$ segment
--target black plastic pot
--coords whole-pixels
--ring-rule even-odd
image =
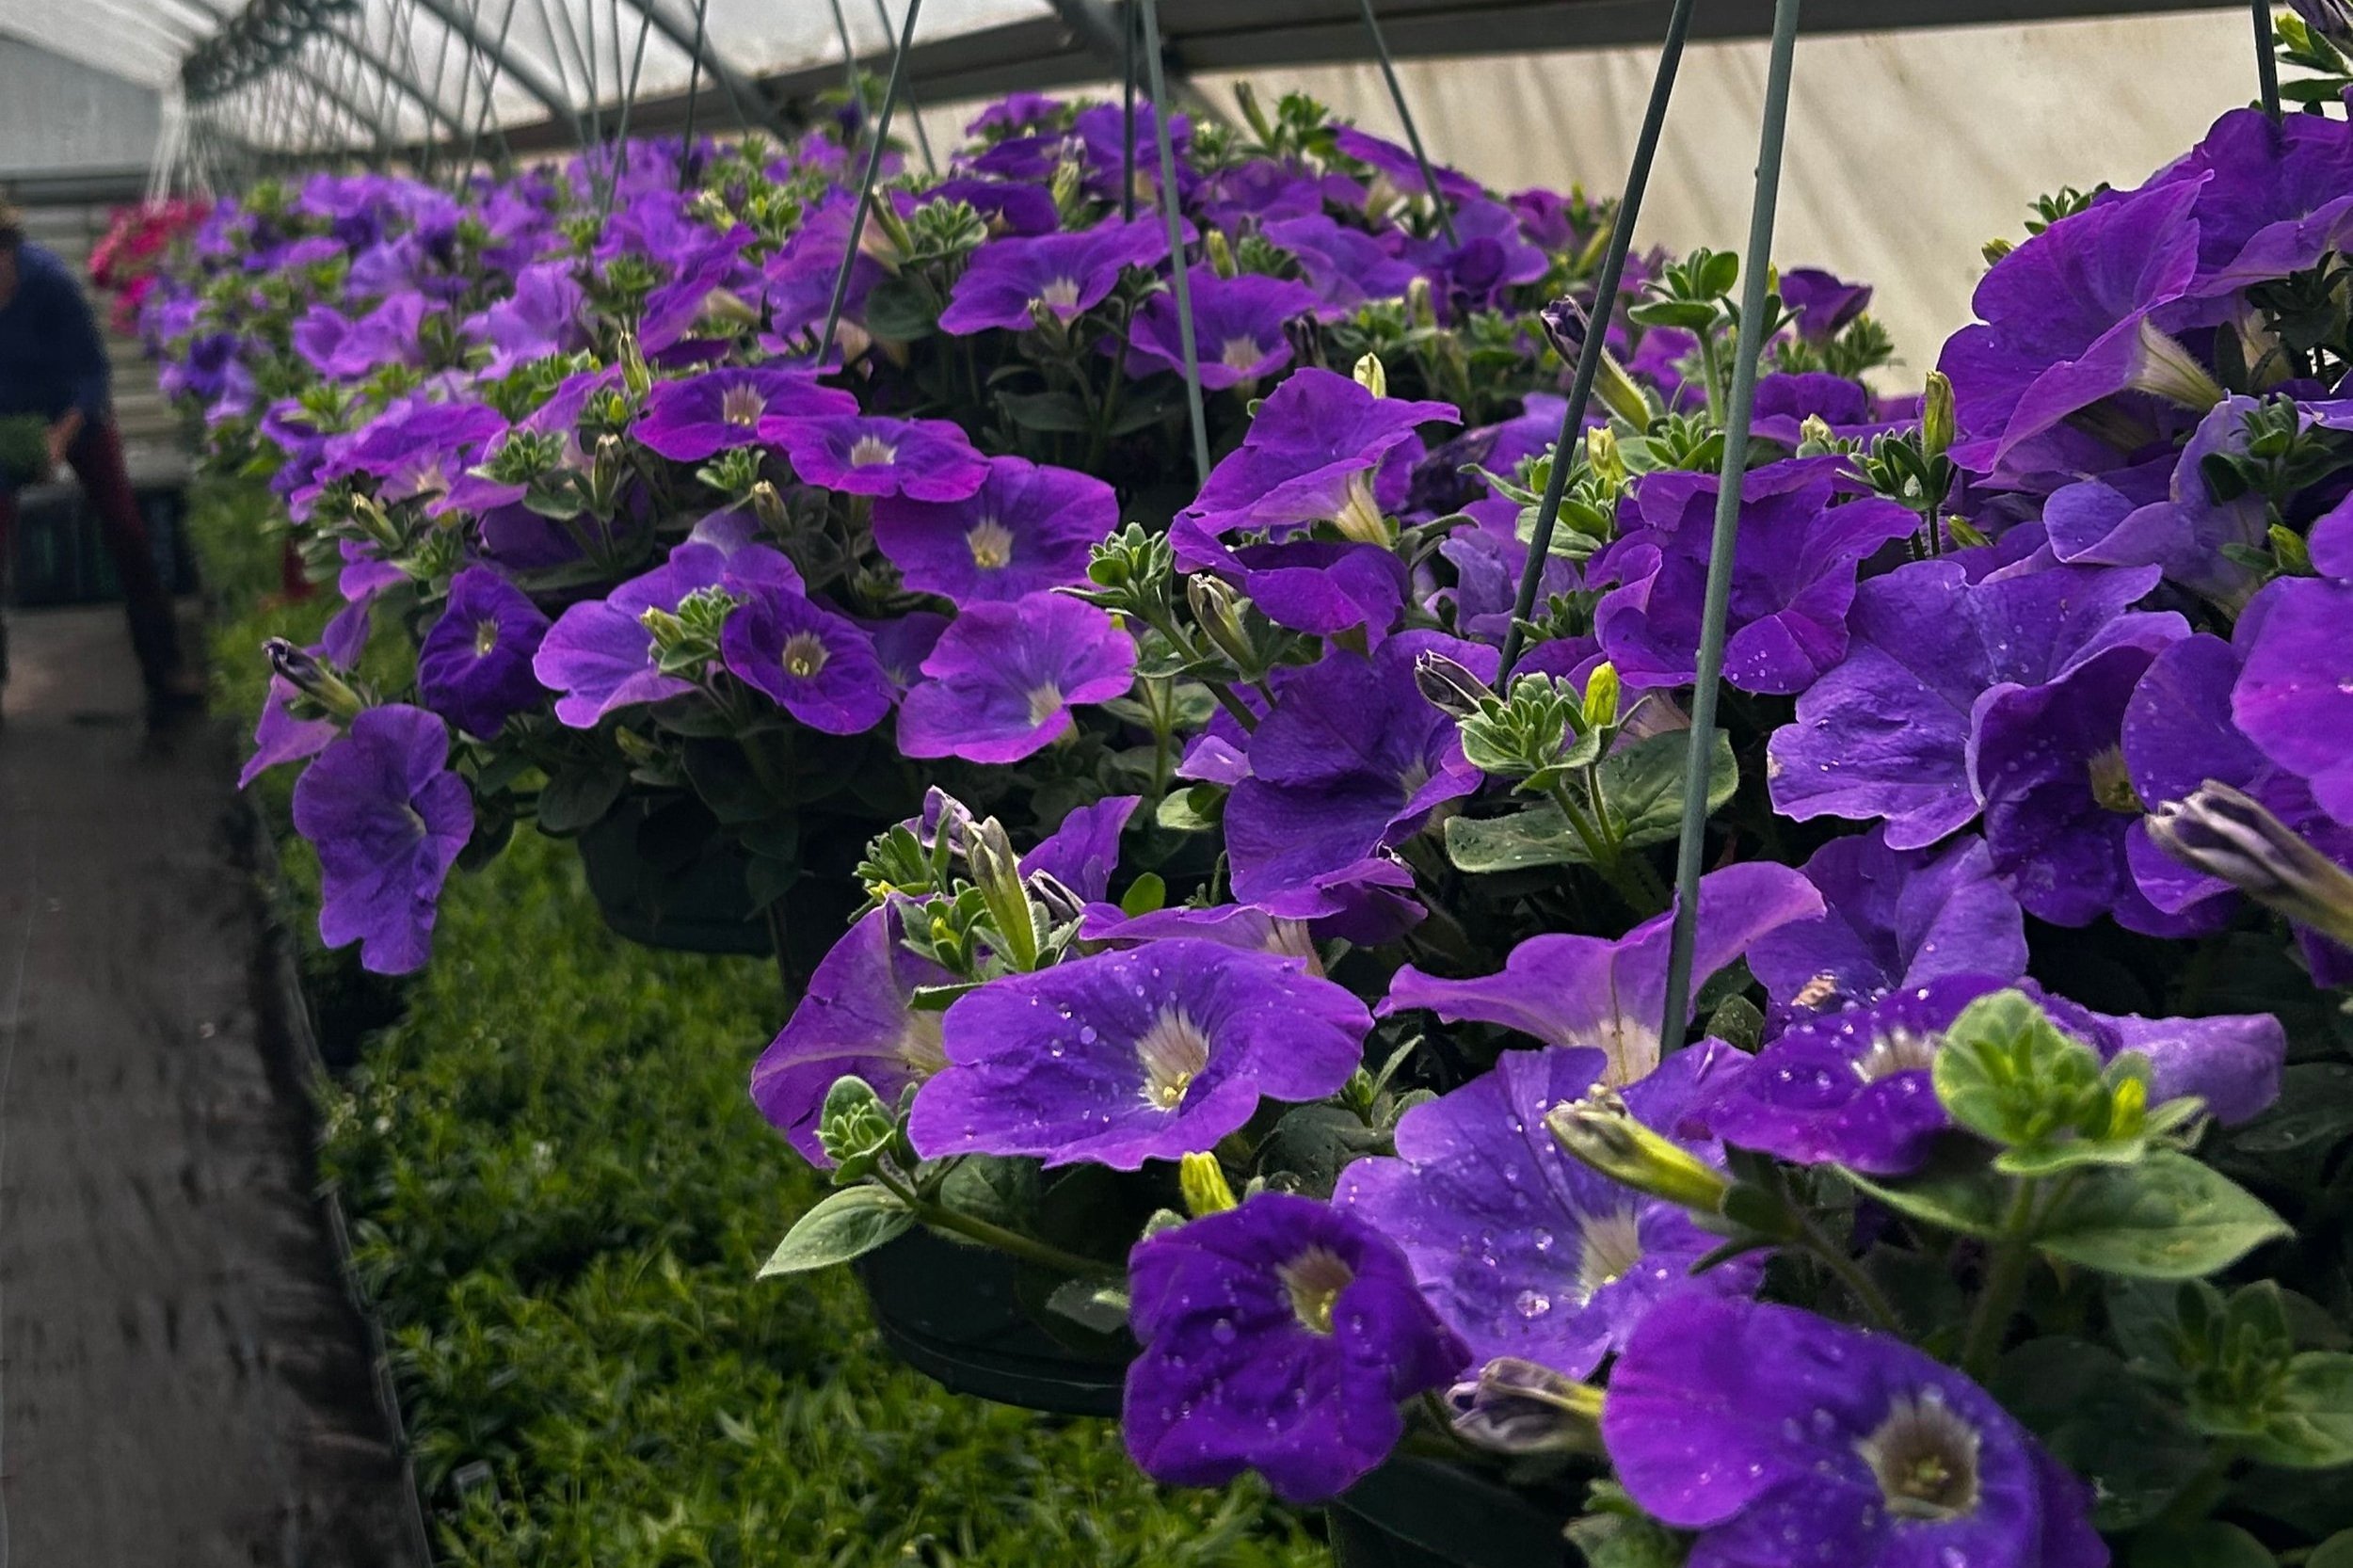
[[[1108,1416],[1119,1414],[1128,1355],[1091,1356],[1054,1337],[1029,1314],[1017,1289],[1017,1266],[1002,1254],[958,1244],[919,1228],[858,1260],[854,1266],[865,1288],[883,1336],[896,1355],[952,1392],[1055,1414]]]
[[[679,828],[680,815],[699,811],[690,801],[625,800],[579,836],[578,845],[588,885],[609,927],[627,940],[651,948],[709,953],[764,955],[773,950],[767,922],[753,907],[746,879],[746,857],[713,831],[697,835]]]
[[[690,796],[627,798],[579,837],[578,846],[590,889],[609,928],[627,940],[650,948],[708,953],[778,956],[787,973],[805,978],[838,938],[862,897],[854,873],[864,844],[885,823],[834,813],[809,814],[800,822],[801,876],[782,896],[775,933],[767,916],[754,907],[747,873],[751,862],[745,851]],[[775,953],[779,935],[785,951]]]
[[[1568,1568],[1584,1560],[1562,1535],[1569,1519],[1549,1512],[1526,1496],[1480,1476],[1434,1461],[1398,1456],[1374,1471],[1330,1506],[1330,1540],[1338,1568]]]

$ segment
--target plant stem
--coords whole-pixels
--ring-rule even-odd
[[[907,1205],[921,1224],[956,1234],[1016,1258],[1077,1277],[1103,1277],[1116,1272],[1114,1266],[1073,1253],[931,1201],[885,1170],[875,1172],[878,1182]]]
[[[2030,1230],[2039,1182],[2021,1178],[1998,1238],[1984,1287],[1969,1325],[1961,1358],[1961,1369],[1977,1381],[1984,1381],[1998,1352],[2005,1333],[2017,1309],[2032,1256]]]
[[[1793,1202],[1790,1210],[1798,1219],[1800,1243],[1843,1283],[1879,1329],[1900,1334],[1902,1328],[1893,1306],[1881,1286],[1865,1272],[1860,1264],[1821,1229],[1818,1219]]]

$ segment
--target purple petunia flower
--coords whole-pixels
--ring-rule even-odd
[[[926,680],[906,693],[898,728],[900,749],[910,758],[958,756],[974,761],[1010,762],[1031,755],[1071,730],[1073,706],[1110,701],[1129,690],[1136,654],[1134,642],[1104,611],[1083,601],[1057,593],[1040,593],[1008,603],[974,603],[951,624],[921,665]]]
[[[952,502],[968,498],[983,485],[989,472],[987,461],[973,449],[962,429],[951,422],[867,416],[780,420],[775,436],[785,446],[795,472],[805,483],[844,494],[878,497],[904,496],[917,501]]]
[[[853,416],[858,408],[853,394],[820,385],[809,371],[726,367],[679,380],[658,382],[650,389],[645,409],[632,432],[641,443],[665,457],[683,462],[701,462],[730,447],[782,444],[787,421]]]
[[[2235,1124],[2257,1114],[2278,1097],[2287,1042],[2278,1020],[2263,1014],[2159,1019],[2095,1014],[2011,973],[1950,974],[1800,1023],[1762,1048],[1753,1068],[1694,1112],[1694,1120],[1721,1141],[1800,1163],[1834,1162],[1881,1176],[1910,1174],[1927,1159],[1935,1137],[1954,1125],[1934,1092],[1931,1070],[1948,1029],[1972,1001],[2008,986],[2022,990],[2063,1030],[2107,1058],[2137,1049],[2150,1060],[2152,1103],[2196,1095],[2219,1120]]]
[[[1797,335],[1809,342],[1821,343],[1833,339],[1867,309],[1874,292],[1870,286],[1845,282],[1827,271],[1812,268],[1795,268],[1780,273],[1778,292],[1785,305],[1795,315]]]
[[[1308,975],[1300,962],[1203,941],[1180,939],[1072,960],[1043,970],[994,980],[957,1000],[945,1015],[944,1048],[950,1065],[927,1081],[916,1099],[909,1137],[926,1159],[973,1152],[1043,1157],[1049,1165],[1084,1161],[1127,1170],[1206,1148],[1250,1119],[1263,1097],[1300,1103],[1336,1093],[1357,1067],[1370,1020],[1362,1003],[1338,985]]]
[[[292,806],[296,829],[317,849],[321,873],[320,936],[329,949],[360,941],[362,967],[375,973],[405,973],[422,967],[428,956],[438,893],[473,829],[472,800],[465,782],[446,767],[449,733],[440,718],[413,707],[391,705],[365,710],[354,718],[347,733],[323,749],[296,784]]]
[[[464,483],[465,472],[506,432],[506,421],[493,409],[477,405],[431,403],[420,398],[400,401],[353,433],[328,438],[315,476],[323,484],[362,473],[376,479],[376,496],[388,502],[431,497],[438,501]]]
[[[1069,810],[1051,834],[1020,857],[1018,869],[1024,876],[1044,873],[1054,878],[1083,901],[1101,900],[1106,894],[1119,856],[1119,841],[1141,798],[1134,795],[1112,796]]]
[[[1432,1315],[1397,1247],[1359,1221],[1310,1198],[1271,1192],[1140,1241],[1128,1259],[1133,1325],[1144,1350],[1128,1370],[1122,1421],[1130,1455],[1149,1476],[1173,1484],[1219,1485],[1256,1468],[1286,1500],[1304,1504],[1334,1497],[1384,1461],[1404,1432],[1400,1402],[1449,1382],[1464,1361],[1463,1345]]]
[[[749,600],[728,616],[721,636],[722,655],[728,672],[774,700],[799,722],[824,733],[856,734],[871,728],[890,712],[895,692],[867,633],[848,618],[808,599],[795,588],[764,584],[752,589]]]
[[[1645,922],[1616,941],[1588,935],[1545,934],[1519,942],[1499,973],[1465,981],[1434,977],[1409,964],[1399,969],[1379,1010],[1384,1016],[1404,1008],[1426,1008],[1447,1021],[1475,1020],[1500,1025],[1551,1045],[1596,1048],[1607,1059],[1606,1081],[1615,1086],[1635,1082],[1656,1069],[1661,1059],[1673,915],[1671,911]],[[1702,877],[1690,985],[1693,998],[1708,977],[1738,958],[1758,936],[1792,922],[1819,915],[1825,907],[1820,894],[1798,871],[1764,861],[1725,867]]]
[[[2090,1490],[2063,1471],[1998,1403],[1968,1379],[1897,1338],[1847,1327],[1797,1309],[1689,1293],[1659,1305],[1614,1367],[1600,1425],[1609,1457],[1634,1503],[1665,1524],[1698,1532],[1689,1568],[1824,1562],[1850,1568],[1998,1564],[2003,1568],[2105,1568],[2110,1556],[2089,1523]]]
[[[2232,693],[2232,715],[2240,729],[2273,763],[2305,780],[2318,805],[2339,822],[2353,826],[2353,749],[2345,740],[2353,728],[2353,640],[2345,634],[2353,616],[2353,584],[2314,579],[2285,579],[2268,585],[2249,606],[2240,624],[2246,661]]]
[[[559,261],[529,264],[517,275],[512,295],[466,321],[463,330],[470,340],[489,346],[494,352],[480,373],[489,378],[501,377],[521,365],[551,355],[572,352],[584,345],[587,337],[582,322],[586,304],[585,293],[574,279],[572,264]]]
[[[1785,695],[1801,692],[1847,653],[1847,612],[1854,600],[1859,565],[1882,545],[1907,536],[1917,529],[1918,518],[1894,502],[1872,497],[1836,504],[1844,458],[1790,459],[1752,471],[1744,476],[1722,678],[1744,691]],[[1626,534],[1591,564],[1589,577],[1621,584],[1604,597],[1594,615],[1603,649],[1625,678],[1648,684],[1686,684],[1693,680],[1719,480],[1714,475],[1675,472],[1648,476],[1637,487],[1634,504],[1644,525]]]
[[[1195,265],[1187,273],[1194,319],[1200,384],[1211,392],[1255,383],[1290,362],[1291,351],[1285,330],[1286,322],[1322,304],[1320,295],[1304,283],[1255,274],[1225,279],[1209,265]],[[1181,374],[1184,367],[1180,331],[1173,292],[1155,295],[1137,314],[1130,328],[1128,366],[1136,375],[1161,371]]]
[[[624,706],[655,702],[693,690],[692,681],[659,668],[655,640],[644,618],[648,611],[675,612],[689,593],[722,586],[743,593],[760,584],[797,592],[802,584],[797,572],[783,555],[759,545],[744,545],[731,553],[715,544],[691,540],[675,549],[664,565],[616,587],[604,600],[584,601],[568,607],[550,629],[532,663],[539,683],[559,695],[554,710],[559,721],[575,728],[591,728],[608,712]]]
[[[421,642],[416,659],[419,691],[426,705],[477,738],[491,738],[510,715],[539,704],[548,695],[534,674],[532,662],[552,623],[529,598],[494,568],[477,564],[453,578],[444,612]]]
[[[1387,543],[1383,511],[1403,496],[1405,473],[1386,499],[1380,488],[1387,460],[1417,441],[1417,427],[1429,422],[1455,422],[1459,416],[1450,404],[1378,397],[1350,377],[1308,367],[1286,378],[1262,403],[1241,446],[1218,462],[1193,505],[1178,515],[1220,535],[1245,530],[1290,530],[1328,520],[1359,542]]]
[[[1989,687],[2041,687],[2110,646],[2180,632],[2179,616],[2125,613],[2157,580],[2157,569],[2057,568],[1971,584],[1960,563],[1933,560],[1908,565],[1860,584],[1848,620],[1849,644],[1846,657],[1799,697],[1796,722],[1775,731],[1769,745],[1768,778],[1774,809],[1801,822],[1827,814],[1859,820],[1886,819],[1885,842],[1900,850],[1930,844],[1971,821],[1979,808],[1970,787],[1969,757],[1977,736],[1973,712]]]
[[[1961,973],[1946,976],[1798,1023],[1762,1049],[1753,1067],[1695,1113],[1695,1118],[1713,1137],[1801,1164],[1833,1162],[1881,1176],[1909,1174],[1926,1160],[1934,1139],[1954,1125],[1935,1095],[1930,1072],[1945,1032],[1970,1003],[2014,982],[2014,976]],[[2098,1036],[2087,1016],[2062,1009],[2057,1021],[2091,1044]]]
[[[292,341],[296,353],[321,376],[333,380],[357,380],[388,364],[414,365],[422,361],[421,329],[427,304],[420,294],[408,292],[393,295],[372,312],[354,321],[325,304],[313,304],[292,327]]]
[[[950,972],[904,948],[898,908],[889,904],[864,914],[820,961],[785,1027],[762,1053],[751,1076],[750,1095],[763,1115],[813,1164],[829,1165],[817,1133],[826,1092],[842,1076],[858,1076],[892,1105],[908,1085],[923,1081],[945,1065],[940,1012],[914,1009],[909,1003],[918,987],[950,984]]]
[[[959,500],[938,503],[894,496],[876,502],[872,518],[875,546],[900,568],[906,586],[914,591],[940,594],[960,606],[987,601],[1019,600],[1032,593],[1085,583],[1091,549],[1116,530],[1119,520],[1118,498],[1110,486],[1090,475],[1007,456],[988,458],[986,478],[978,489]]]
[[[1758,936],[1747,953],[1750,968],[1776,1004],[1803,1012],[1847,1003],[1868,1003],[1892,991],[1956,973],[2022,974],[2028,961],[2023,916],[2016,899],[1994,880],[1989,852],[1981,840],[1968,835],[1931,849],[1897,850],[1888,847],[1882,829],[1835,840],[1816,852],[1802,871],[1825,899],[1826,912],[1816,920],[1793,921]]]
[[[2054,555],[2062,561],[2091,566],[2158,566],[2169,579],[2225,607],[2241,607],[2260,579],[2225,552],[2262,543],[2267,524],[2267,499],[2252,490],[2227,502],[2216,502],[2204,477],[2204,461],[2214,456],[2244,456],[2247,448],[2246,414],[2260,406],[2252,397],[2226,397],[2200,424],[2180,455],[2076,481],[2051,493],[2042,511]]]
[[[1367,166],[1385,178],[1395,194],[1410,200],[1427,200],[1428,187],[1422,176],[1420,161],[1406,147],[1345,124],[1333,126],[1334,147],[1343,155]],[[1484,193],[1477,181],[1447,166],[1433,163],[1430,166],[1440,194],[1449,204],[1481,200]]]
[[[1336,647],[1316,665],[1289,673],[1277,682],[1275,708],[1247,739],[1248,776],[1235,784],[1224,816],[1235,899],[1280,917],[1305,919],[1336,913],[1342,889],[1365,882],[1401,887],[1411,882],[1389,850],[1422,829],[1434,807],[1476,791],[1482,776],[1465,760],[1456,724],[1424,697],[1415,680],[1415,664],[1424,652],[1441,652],[1492,680],[1496,651],[1433,632],[1410,632],[1388,638],[1368,658]]]
[[[2142,616],[2139,632],[2082,659],[2044,684],[1998,683],[1977,698],[1970,757],[1971,783],[1983,807],[1985,837],[1994,872],[2028,914],[2058,925],[2080,926],[2109,913],[2129,929],[2158,936],[2194,936],[2214,926],[2196,911],[2162,912],[2142,896],[2126,865],[2127,840],[2146,809],[2133,786],[2121,744],[2125,708],[2140,680],[2165,645],[2188,634],[2186,626],[2169,616]]]
[[[1397,1159],[1369,1158],[1346,1167],[1334,1196],[1335,1206],[1366,1220],[1402,1247],[1438,1317],[1465,1340],[1469,1368],[1504,1355],[1532,1360],[1573,1379],[1590,1376],[1660,1301],[1683,1290],[1747,1294],[1757,1283],[1763,1261],[1754,1256],[1695,1276],[1690,1268],[1722,1240],[1699,1227],[1682,1208],[1628,1190],[1562,1151],[1544,1124],[1548,1109],[1576,1101],[1603,1078],[1609,1063],[1599,1050],[1558,1046],[1539,1052],[1506,1050],[1491,1074],[1408,1112],[1396,1128]],[[1717,1041],[1673,1054],[1625,1093],[1629,1107],[1642,1123],[1674,1137],[1687,1107],[1748,1064],[1748,1058]]]
[[[2153,312],[2184,295],[2196,270],[2198,232],[2190,216],[2200,184],[2187,181],[2103,201],[2053,224],[2000,260],[1979,283],[1973,303],[1981,322],[1952,336],[1938,365],[1953,383],[1958,424],[1966,440],[1955,448],[1956,461],[1983,473],[2012,465],[2014,448],[2055,430],[2070,416],[2132,388],[2145,368]],[[2077,436],[2106,459],[2071,465],[2080,473],[2115,466],[2114,449],[2092,436]],[[2038,460],[2031,468],[2063,466]]]
[[[1369,299],[1396,298],[1404,293],[1417,274],[1414,264],[1362,230],[1345,226],[1320,211],[1270,221],[1262,227],[1266,238],[1297,257],[1306,280],[1328,305],[1350,310]]]
[[[342,732],[330,718],[299,719],[290,711],[300,693],[284,676],[272,674],[254,736],[254,750],[240,771],[236,787],[244,790],[270,767],[317,755]],[[313,658],[325,660],[341,671],[347,671],[358,662],[367,643],[371,622],[366,605],[352,606],[329,620],[320,643],[303,649]]]
[[[939,317],[940,330],[955,336],[968,335],[992,328],[1024,331],[1034,327],[1034,312],[1042,308],[1065,324],[1107,299],[1128,266],[1152,267],[1168,257],[1167,230],[1158,219],[1138,218],[1130,221],[1110,220],[1089,231],[1000,238],[982,246],[951,290],[949,304]]]

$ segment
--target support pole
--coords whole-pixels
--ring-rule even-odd
[[[1196,481],[1206,484],[1210,469],[1204,398],[1199,373],[1196,333],[1183,239],[1183,222],[1163,72],[1156,0],[1139,0],[1144,48],[1153,113],[1161,201],[1166,219],[1171,255],[1173,291],[1177,312]]]
[[[1663,1051],[1678,1048],[1688,1026],[1711,759],[1755,384],[1770,301],[1769,272],[1801,0],[1776,0],[1751,227],[1743,266],[1741,312],[1730,402],[1724,417],[1724,446],[1710,548],[1688,745],[1673,917],[1660,1043]]]
[[[890,120],[904,85],[907,55],[920,15],[921,0],[910,0],[868,153],[843,254],[831,292],[824,329],[816,344],[814,365],[821,374],[840,322],[867,216],[871,209],[881,163],[887,149]]]

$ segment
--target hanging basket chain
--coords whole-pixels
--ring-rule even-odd
[[[910,82],[905,88],[905,101],[916,140],[927,172],[936,175],[937,166],[928,134],[920,117],[920,105],[916,97],[913,86]],[[874,8],[886,38],[894,36],[887,0],[874,0]]]
[[[1395,110],[1401,123],[1442,233],[1449,248],[1460,246],[1449,202],[1445,198],[1395,67],[1371,0],[1359,0],[1359,8]]]
[[[842,257],[834,280],[823,331],[815,344],[814,365],[822,372],[840,319],[881,164],[888,146],[889,124],[904,84],[905,63],[920,11],[921,0],[909,0],[867,157]]]
[[[1676,875],[1676,893],[1660,1042],[1664,1050],[1677,1048],[1687,1029],[1716,718],[1755,385],[1770,301],[1769,272],[1801,0],[1776,0],[1752,221],[1743,265],[1741,313],[1708,561],[1686,762]]]
[[[1199,372],[1197,341],[1184,247],[1180,192],[1176,179],[1172,133],[1167,104],[1156,0],[1139,0],[1142,39],[1155,133],[1160,200],[1165,216],[1171,257],[1172,285],[1177,313],[1196,482],[1207,483],[1210,466],[1204,399]]]
[[[696,0],[694,42],[690,54],[690,78],[684,108],[684,119],[680,156],[679,187],[682,192],[690,185],[702,60],[707,36],[707,20],[709,0]],[[741,108],[739,104],[737,109],[740,120]]]
[[[1504,644],[1497,678],[1497,691],[1505,690],[1521,651],[1565,492],[1575,444],[1580,437],[1617,304],[1633,235],[1668,111],[1690,21],[1694,0],[1676,0],[1662,45],[1650,96],[1597,281],[1591,322],[1581,346],[1545,492],[1542,497]]]
[[[1122,70],[1123,91],[1122,98],[1123,120],[1121,199],[1122,221],[1133,221],[1135,215],[1135,153],[1138,33],[1141,18],[1134,0],[1128,0],[1123,7]]]

